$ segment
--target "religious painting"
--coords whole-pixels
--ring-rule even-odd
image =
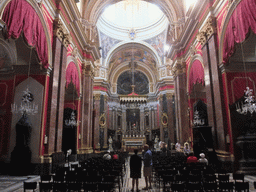
[[[105,59],[106,59],[108,53],[110,49],[120,42],[122,41],[115,39],[114,39],[108,36],[103,33],[100,33],[101,42],[102,54],[102,58]]]
[[[163,31],[163,32],[155,37],[154,37],[150,39],[145,40],[145,42],[146,42],[152,46],[157,52],[159,56],[162,60],[163,63],[164,55],[164,47],[165,37],[166,31]]]
[[[130,60],[136,61],[140,61],[146,64],[151,65],[154,67],[156,67],[156,62],[154,58],[151,54],[146,51],[142,49],[134,48],[135,49],[130,48],[132,49],[128,49],[120,51],[114,54],[111,60],[110,61],[111,64],[120,64],[126,61],[132,61]]]
[[[119,76],[117,83],[117,93],[121,95],[127,95],[131,93],[132,93],[132,89],[131,85],[133,84],[132,79],[132,72],[130,71],[126,71]],[[134,74],[134,86],[135,84],[134,92],[137,94],[141,95],[148,94],[149,92],[149,82],[145,74],[139,71],[135,71]]]
[[[168,117],[166,113],[163,113],[162,116],[162,120],[161,121],[163,126],[166,127],[168,123]]]

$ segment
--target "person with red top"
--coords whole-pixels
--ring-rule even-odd
[[[198,161],[197,157],[193,155],[195,154],[192,152],[190,152],[188,157],[187,160],[188,165],[189,164],[193,163],[197,163]]]
[[[114,160],[118,160],[118,155],[115,151],[112,156],[113,161]]]

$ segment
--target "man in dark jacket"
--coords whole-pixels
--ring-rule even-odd
[[[138,179],[141,178],[141,171],[142,161],[141,157],[137,155],[138,151],[136,148],[134,151],[135,154],[131,156],[130,161],[130,176],[132,179],[132,191],[134,191],[134,185],[136,180],[136,190],[139,191],[138,186],[139,186],[139,182]]]

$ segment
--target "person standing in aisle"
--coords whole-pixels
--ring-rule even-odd
[[[152,161],[152,153],[150,149],[149,150],[149,145],[145,144],[144,146],[144,150],[145,152],[143,157],[144,165],[144,174],[146,186],[146,187],[142,189],[145,190],[152,189],[151,181],[152,169],[153,162]]]
[[[139,185],[139,178],[141,178],[141,173],[142,161],[141,157],[137,155],[138,151],[137,149],[134,149],[134,155],[131,156],[130,161],[130,178],[132,178],[132,189],[131,191],[133,192],[134,190],[134,186],[136,182],[136,188],[137,192],[139,192],[139,187],[138,189]]]

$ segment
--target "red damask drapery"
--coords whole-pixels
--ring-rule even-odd
[[[203,84],[204,86],[204,69],[201,62],[199,60],[195,60],[192,65],[189,73],[189,92],[190,94],[194,84],[199,83]]]
[[[7,38],[19,38],[19,37],[22,31],[23,32],[25,40],[26,40],[28,44],[36,48],[40,62],[41,62],[44,68],[48,68],[49,65],[48,60],[48,50],[46,38],[42,24],[37,14],[31,5],[25,0],[12,0],[6,7],[3,14],[2,19],[6,24],[8,32],[7,33]]]
[[[67,88],[69,84],[72,80],[72,82],[75,86],[76,88],[77,94],[79,97],[80,89],[80,83],[79,78],[78,71],[74,62],[70,62],[67,68],[66,73],[66,86]]]
[[[256,34],[256,0],[242,0],[237,7],[233,13],[231,17],[225,33],[223,48],[223,63],[227,63],[229,58],[234,53],[235,43],[240,43],[245,40],[246,36],[248,33],[250,29]]]

